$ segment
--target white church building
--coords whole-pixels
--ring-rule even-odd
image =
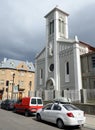
[[[92,52],[93,51],[93,47],[83,42],[78,40],[77,36],[71,39],[68,36],[68,18],[69,14],[63,11],[56,7],[52,10],[45,16],[46,20],[46,45],[40,53],[36,56],[35,61],[35,86],[36,96],[43,96],[44,100],[51,100],[56,97],[61,96],[67,96],[67,97],[72,99],[73,100],[79,101],[81,100],[80,91],[82,88],[81,66],[81,63],[80,56],[86,53]]]

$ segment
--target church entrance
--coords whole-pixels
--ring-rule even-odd
[[[46,89],[49,90],[54,90],[55,82],[53,78],[51,78],[47,80],[46,85]]]

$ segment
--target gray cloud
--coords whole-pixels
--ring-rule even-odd
[[[34,61],[35,56],[45,45],[45,21],[44,17],[51,9],[55,7],[55,5],[61,5],[63,9],[62,3],[64,2],[57,0],[48,1],[42,0],[38,3],[38,0],[28,0],[0,0],[0,60],[4,58],[4,57],[17,59],[21,60],[25,60]],[[64,5],[64,6],[68,11],[69,9],[70,16],[69,20],[70,36],[72,36],[72,37],[77,34],[80,40],[86,41],[90,43],[95,46],[94,44],[95,38],[94,39],[95,29],[95,24],[94,26],[95,20],[93,13],[95,12],[94,5],[85,4],[85,2],[83,2],[84,6],[83,7],[82,3],[77,6],[82,8],[72,8],[72,0],[71,2],[67,2],[67,0],[65,0]],[[74,0],[73,1],[77,3],[76,0]],[[80,0],[77,0],[79,3],[80,3]],[[86,4],[88,0],[86,0]]]
[[[95,47],[95,19],[94,15],[95,9],[95,4],[90,4],[82,8],[78,12],[77,11],[75,15],[71,16],[70,23],[70,34],[71,36],[76,35],[80,38],[78,39],[86,42],[90,44]]]
[[[41,29],[37,23],[37,26],[34,26],[36,23],[34,18],[36,17],[35,14],[36,13],[31,13],[31,11],[28,7],[30,6],[25,7],[26,5],[19,2],[14,2],[14,3],[10,0],[8,1],[0,1],[0,51],[0,59],[4,58],[2,57],[7,57],[17,59],[28,60],[34,60],[35,55],[37,52],[41,47],[41,42],[45,42],[41,39],[44,39],[42,35],[43,31],[42,30],[42,34],[41,31],[40,33]],[[28,12],[27,10],[28,8]],[[19,6],[18,4],[19,3]]]

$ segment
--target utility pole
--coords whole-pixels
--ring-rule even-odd
[[[11,99],[13,99],[13,91],[14,83],[15,73],[13,73],[13,79],[12,88],[12,92]]]

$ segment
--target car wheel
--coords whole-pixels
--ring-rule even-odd
[[[25,116],[28,117],[29,115],[29,113],[27,109],[25,112]]]
[[[13,112],[16,113],[16,108],[13,108]]]
[[[41,117],[39,113],[38,115],[37,113],[36,118],[38,121],[41,121]]]
[[[62,129],[64,126],[64,124],[62,120],[60,118],[59,120],[58,118],[57,123],[58,128]]]
[[[9,107],[7,105],[6,110],[9,110]]]

